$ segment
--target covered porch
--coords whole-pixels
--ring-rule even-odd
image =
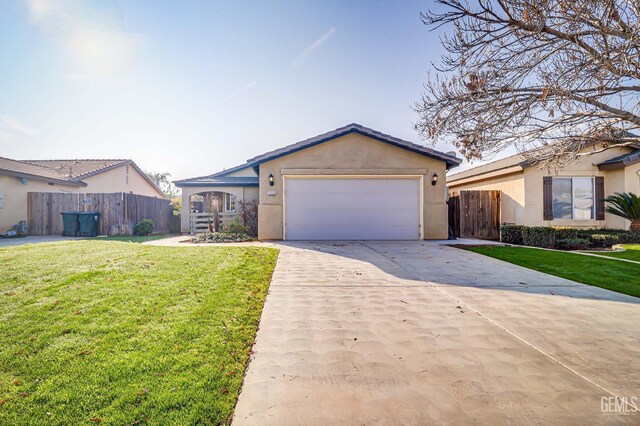
[[[193,234],[210,231],[219,231],[236,217],[242,204],[259,200],[259,186],[258,177],[255,170],[247,165],[241,165],[212,175],[178,181],[174,183],[182,189],[181,233]]]
[[[211,231],[219,231],[236,217],[238,213],[239,203],[257,200],[258,196],[257,187],[233,186],[219,186],[213,187],[195,186],[182,188],[182,203],[181,232],[193,234]]]
[[[191,195],[189,198],[189,234],[194,234],[207,231],[211,232],[215,232],[219,231],[231,221],[236,216],[237,195],[228,192],[218,191],[208,191]]]

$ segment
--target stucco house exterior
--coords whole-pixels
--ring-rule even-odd
[[[629,222],[619,217],[605,213],[605,204],[603,199],[616,192],[631,192],[640,195],[640,147],[620,147],[581,157],[555,174],[551,174],[546,168],[528,164],[522,155],[518,154],[448,176],[447,181],[449,192],[454,193],[463,190],[501,190],[501,222],[530,226],[558,226],[600,228],[628,228]]]
[[[114,192],[123,192],[161,198],[166,198],[160,190],[132,160],[123,159],[87,160],[27,160],[23,161],[0,157],[0,233],[4,233],[19,222],[27,220],[27,192],[109,193]]]
[[[461,160],[452,153],[444,153],[385,134],[357,124],[351,124],[249,159],[245,164],[211,175],[176,181],[176,185],[182,188],[182,232],[191,232],[190,219],[195,214],[207,214],[207,209],[219,208],[222,215],[233,216],[239,201],[258,201],[258,239],[263,240],[398,240],[447,239],[448,220],[444,179],[447,170],[460,164]],[[200,197],[202,205],[194,208],[193,197]]]

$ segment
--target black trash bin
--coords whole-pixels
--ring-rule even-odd
[[[63,231],[62,235],[69,237],[74,237],[78,236],[79,229],[78,214],[80,212],[74,211],[66,211],[61,213],[63,221]]]
[[[100,214],[99,212],[78,212],[79,232],[79,236],[86,237],[96,237],[98,234],[98,226],[99,222]]]

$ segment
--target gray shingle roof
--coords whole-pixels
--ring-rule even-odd
[[[612,158],[597,164],[599,168],[616,168],[614,166],[623,167],[640,162],[640,149],[635,151]]]
[[[463,161],[452,154],[444,153],[424,146],[409,142],[355,123],[343,127],[316,136],[263,154],[250,159],[247,163],[256,166],[267,161],[299,151],[310,147],[345,135],[351,133],[357,133],[412,151],[434,158],[445,161],[448,169],[459,165]]]
[[[447,182],[449,183],[483,174],[508,168],[516,166],[520,166],[522,169],[525,164],[525,160],[523,154],[515,154],[510,156],[460,172],[447,177]]]
[[[519,153],[476,167],[448,176],[447,183],[453,183],[457,181],[508,168],[518,166],[523,169],[528,165],[523,154]],[[613,168],[613,165],[619,165],[622,167],[640,161],[640,147],[632,146],[637,151],[617,156],[598,164],[598,166]]]
[[[216,173],[208,175],[196,177],[179,180],[173,181],[177,186],[181,186],[184,184],[188,184],[192,182],[204,182],[208,180],[215,180],[215,178],[222,177],[234,172],[250,167],[252,166],[247,163],[232,167]]]
[[[185,186],[205,186],[210,187],[233,186],[250,187],[259,185],[259,179],[257,176],[253,177],[238,177],[221,176],[217,177],[207,177],[188,179],[173,182],[178,186],[184,187]]]
[[[258,177],[242,178],[233,178],[225,176],[238,170],[249,167],[257,168],[258,165],[267,161],[302,150],[321,143],[352,133],[357,133],[406,149],[447,162],[447,169],[458,166],[462,161],[453,154],[445,153],[391,136],[357,124],[353,123],[348,125],[320,135],[284,147],[252,158],[245,163],[210,175],[174,181],[177,186],[244,186],[241,182],[247,182],[246,186],[258,186]],[[248,179],[243,181],[236,179]]]

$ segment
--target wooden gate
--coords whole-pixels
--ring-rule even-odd
[[[143,219],[152,219],[155,223],[155,231],[167,233],[169,228],[171,209],[169,200],[127,193],[60,193],[28,192],[27,212],[29,235],[61,235],[63,230],[63,224],[60,212],[66,211],[96,211],[100,213],[99,230],[99,235],[131,235],[136,223]]]
[[[449,214],[449,226],[452,235],[456,237],[495,240],[499,240],[500,212],[500,191],[487,190],[483,191],[478,191],[468,190],[466,191],[455,192],[451,194],[448,202]]]

